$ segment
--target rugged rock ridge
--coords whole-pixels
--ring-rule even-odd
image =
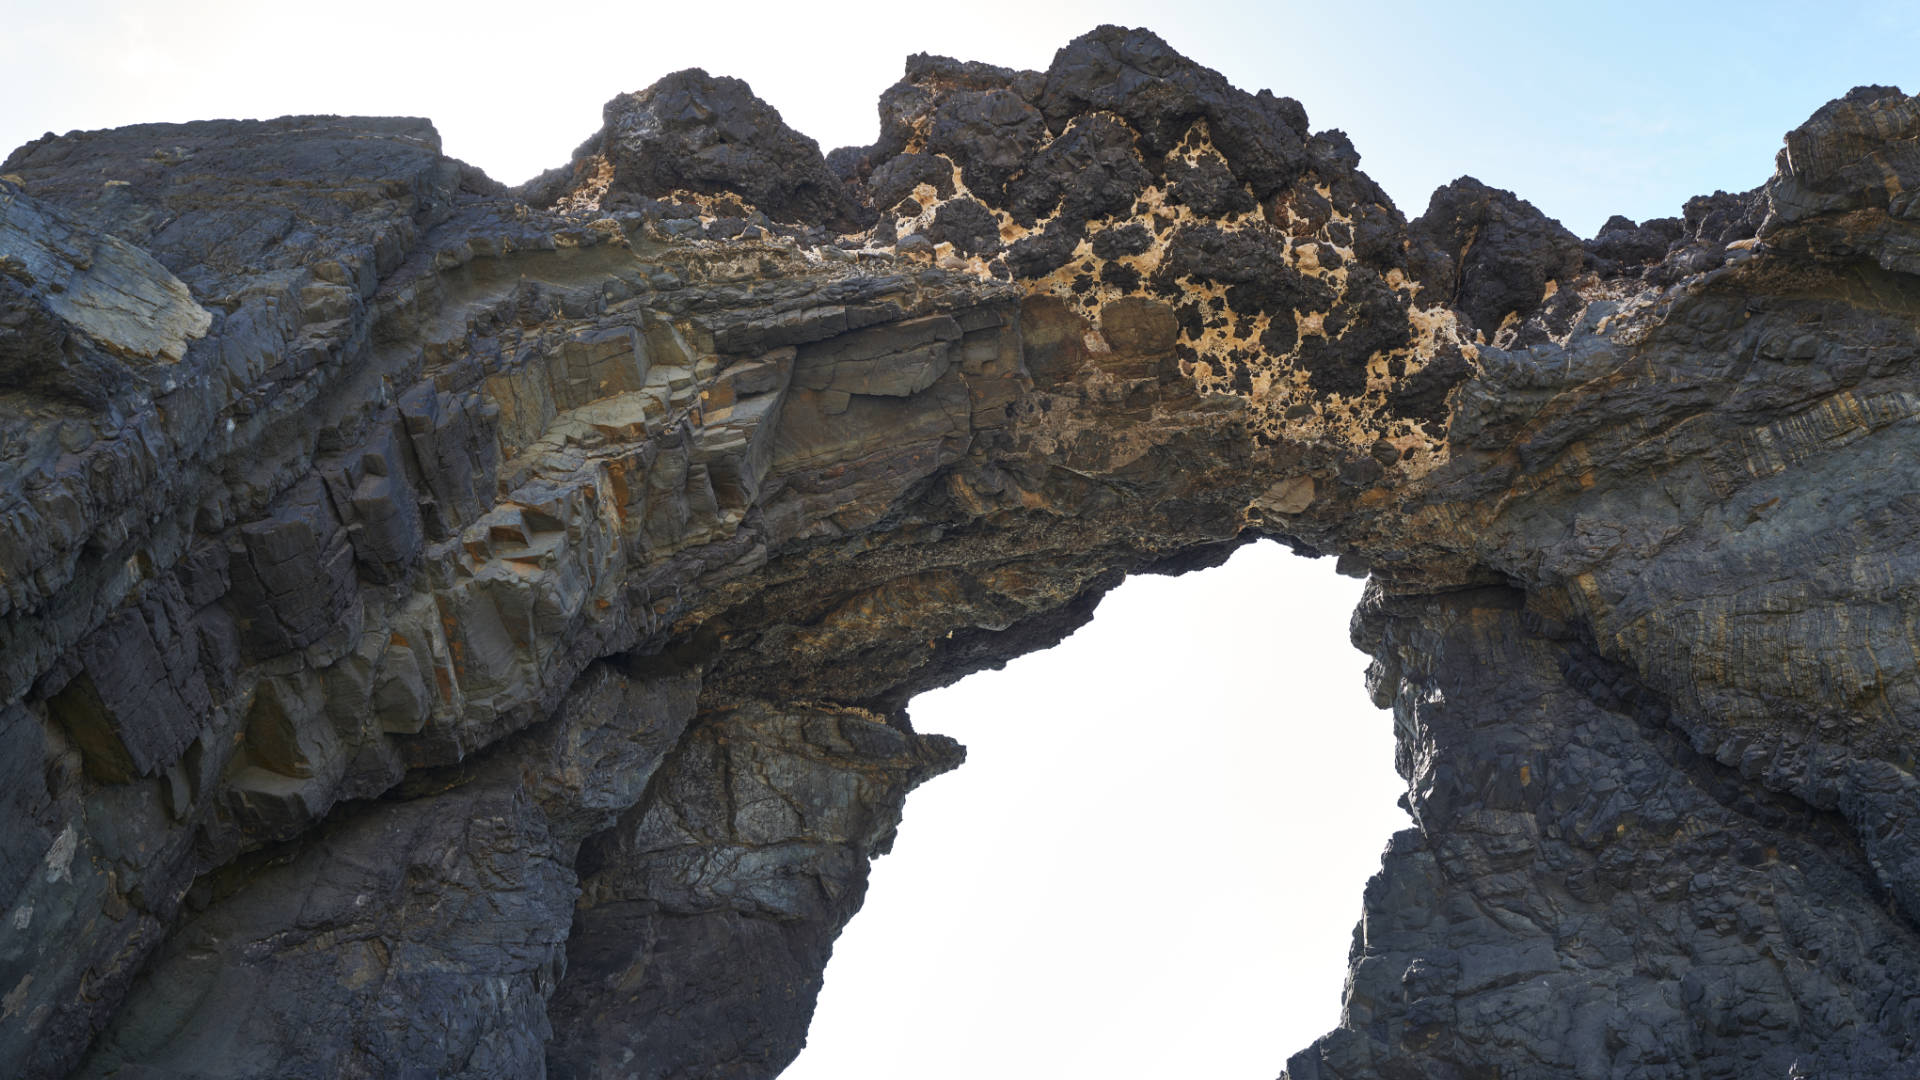
[[[1768,184],[1581,241],[1514,196],[1462,178],[1410,223],[1358,168],[1358,153],[1289,98],[1241,93],[1144,32],[1106,27],[1067,45],[1044,74],[917,56],[882,101],[880,141],[824,157],[737,81],[687,71],[615,101],[570,165],[512,192],[444,156],[425,121],[311,118],[138,127],[41,139],[0,164],[0,908],[0,1063],[24,1076],[774,1076],[799,1050],[825,958],[915,784],[959,763],[959,747],[908,724],[910,696],[1060,639],[1128,572],[1182,572],[1265,536],[1373,576],[1355,625],[1377,701],[1393,707],[1415,828],[1397,836],[1367,894],[1341,1026],[1287,1064],[1305,1077],[1904,1075],[1919,1072],[1920,981],[1914,484],[1920,450],[1920,98],[1859,88],[1792,132]]]

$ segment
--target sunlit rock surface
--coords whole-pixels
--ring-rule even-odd
[[[1373,579],[1353,626],[1376,700],[1393,708],[1414,828],[1396,836],[1365,898],[1342,1025],[1284,1065],[1306,1078],[1896,1076],[1920,1072],[1920,786],[1915,780],[1920,542],[1920,98],[1857,88],[1789,135],[1768,184],[1579,240],[1518,197],[1462,177],[1410,223],[1294,99],[1238,91],[1144,32],[1103,28],[1066,46],[1044,74],[917,56],[881,101],[879,141],[824,156],[738,81],[687,71],[615,101],[571,163],[513,191],[444,156],[425,120],[317,117],[138,127],[41,139],[0,164],[0,1073],[34,1077],[475,1076],[771,1078],[799,1051],[827,956],[915,784],[960,763],[960,747],[907,722],[911,696],[1061,639],[1128,572],[1183,572],[1265,536]]]

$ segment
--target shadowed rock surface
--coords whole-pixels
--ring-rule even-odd
[[[571,164],[511,192],[443,154],[426,121],[324,117],[146,126],[41,139],[0,163],[0,1072],[31,1077],[774,1077],[802,1047],[822,968],[914,786],[961,762],[958,745],[910,727],[911,696],[1060,640],[1127,574],[1200,568],[1263,536],[1372,578],[1352,627],[1376,702],[1392,708],[1414,827],[1396,836],[1366,894],[1340,1027],[1285,1062],[1289,1078],[1920,1076],[1920,783],[1920,591],[1920,98],[1861,87],[1791,132],[1766,184],[1579,241],[1516,195],[1460,178],[1411,223],[1294,99],[1241,92],[1144,32],[1104,27],[1067,45],[1044,73],[917,56],[881,101],[879,141],[824,156],[738,81],[687,71],[617,100]]]

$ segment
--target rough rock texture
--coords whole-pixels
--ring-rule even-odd
[[[1792,132],[1767,184],[1579,241],[1518,197],[1463,177],[1410,223],[1360,170],[1355,148],[1289,98],[1241,93],[1144,32],[1105,27],[1067,45],[1044,74],[917,56],[882,99],[879,141],[824,157],[737,82],[688,71],[614,102],[571,166],[511,192],[444,155],[425,121],[319,117],[138,127],[41,139],[0,163],[0,1073],[33,1077],[454,1076],[773,1077],[799,1050],[825,961],[914,785],[960,762],[958,746],[910,727],[911,696],[1061,639],[1128,573],[1192,570],[1264,536],[1373,579],[1353,626],[1377,701],[1393,708],[1414,827],[1396,837],[1367,893],[1341,1026],[1287,1063],[1291,1078],[1920,1076],[1919,581],[1920,101],[1884,87],[1853,90]]]
[[[778,112],[755,96],[745,82],[691,69],[671,75],[645,90],[619,96],[606,104],[603,129],[580,147],[570,168],[550,171],[527,186],[528,199],[543,206],[575,191],[575,185],[628,196],[667,196],[677,192],[738,196],[736,217],[750,204],[780,221],[827,225],[851,231],[873,217],[855,202],[828,169],[816,142],[785,127]]]

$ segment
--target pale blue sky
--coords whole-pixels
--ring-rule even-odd
[[[877,94],[899,76],[904,55],[921,50],[1042,69],[1060,43],[1102,21],[1146,26],[1248,89],[1266,87],[1302,100],[1316,126],[1346,129],[1372,173],[1411,217],[1420,213],[1432,188],[1465,173],[1516,191],[1586,236],[1614,211],[1638,218],[1674,213],[1688,195],[1761,183],[1783,132],[1853,85],[1878,81],[1920,89],[1920,19],[1911,0],[1824,3],[1223,3],[1110,0],[1101,3],[799,4],[621,2],[412,4],[391,0],[334,0],[319,8],[225,0],[182,2],[0,0],[0,66],[10,74],[0,113],[0,144],[9,148],[44,132],[158,120],[316,112],[425,115],[437,121],[450,151],[512,184],[559,163],[596,127],[604,100],[688,65],[742,77],[824,147],[872,141]]]

